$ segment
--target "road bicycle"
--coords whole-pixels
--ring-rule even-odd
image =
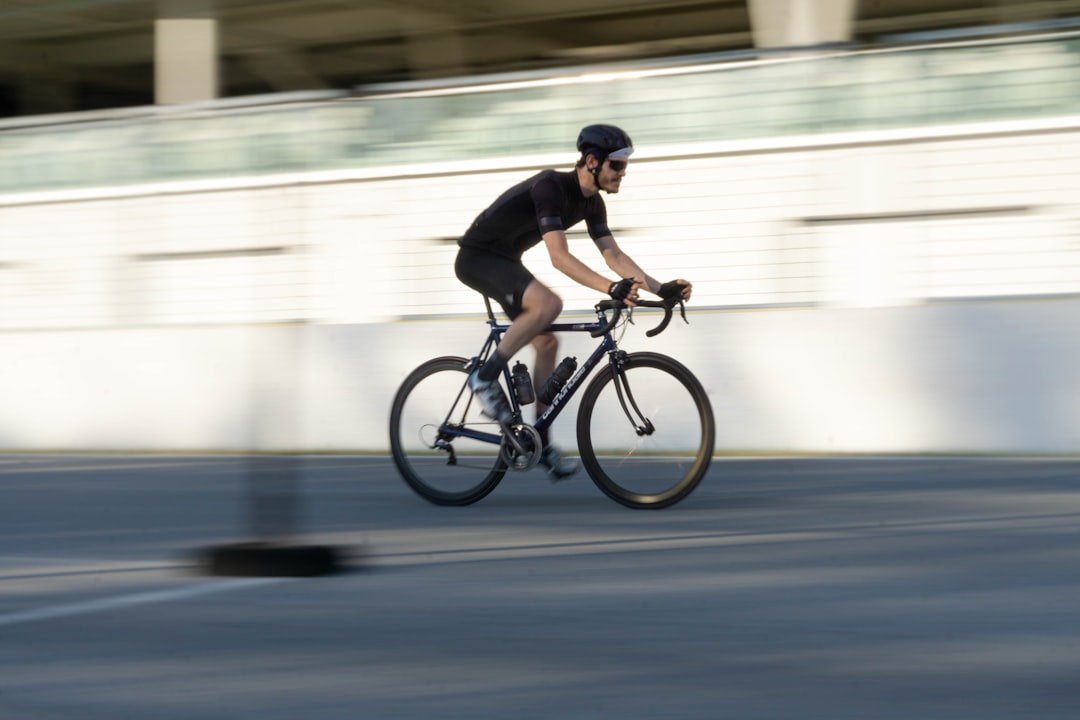
[[[625,352],[619,348],[616,333],[622,338],[635,310],[618,301],[605,300],[595,305],[595,322],[558,322],[550,326],[550,332],[587,332],[600,342],[551,400],[549,407],[531,425],[524,421],[522,405],[512,388],[511,368],[504,370],[502,380],[514,417],[505,427],[481,414],[480,405],[466,383],[469,372],[493,352],[510,325],[499,323],[486,297],[489,331],[479,353],[471,358],[444,356],[424,362],[407,376],[395,395],[390,415],[390,443],[394,461],[405,482],[420,496],[437,505],[469,505],[487,496],[510,471],[525,471],[535,467],[542,453],[541,433],[557,420],[591,373],[597,371],[581,397],[577,413],[577,442],[581,465],[600,490],[615,501],[632,508],[666,508],[686,498],[704,478],[712,458],[715,430],[713,412],[705,389],[689,369],[669,356],[652,352]],[[667,328],[677,303],[685,322],[685,306],[678,298],[658,301],[638,300],[637,308],[663,308],[663,321],[645,333],[651,338]]]

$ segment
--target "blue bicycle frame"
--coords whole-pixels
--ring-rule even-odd
[[[547,332],[577,332],[602,333],[600,343],[555,396],[547,409],[535,422],[534,427],[541,433],[550,427],[582,382],[601,361],[604,356],[618,352],[618,347],[611,335],[611,329],[598,312],[598,320],[582,323],[556,323],[549,326]],[[484,361],[499,345],[502,335],[509,329],[510,325],[499,323],[488,304],[488,322],[490,330],[479,355],[471,359],[467,368],[471,370],[475,365]],[[449,415],[440,429],[440,434],[447,436],[464,437],[494,444],[501,444],[504,435],[449,425]],[[516,421],[520,423],[521,409],[514,392],[510,391],[508,398]],[[502,371],[506,388],[512,388],[510,369],[506,368]],[[464,386],[463,394],[468,390]]]

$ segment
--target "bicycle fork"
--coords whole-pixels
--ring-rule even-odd
[[[635,400],[623,367],[626,359],[626,354],[620,351],[616,359],[612,362],[613,380],[621,407],[625,415],[638,436],[651,435],[655,430],[651,421],[642,413]]]

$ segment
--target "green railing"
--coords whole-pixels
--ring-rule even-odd
[[[613,73],[601,79],[587,76],[505,84],[495,90],[461,89],[451,91],[342,98],[320,102],[268,104],[256,107],[130,114],[99,121],[58,123],[42,117],[40,123],[0,129],[0,193],[5,193],[330,169],[387,167],[407,164],[565,152],[572,159],[572,141],[582,124],[600,121],[619,123],[630,131],[639,147],[688,143],[1080,114],[1080,39],[1073,37],[1005,44],[975,44],[744,62],[713,62],[707,65]]]

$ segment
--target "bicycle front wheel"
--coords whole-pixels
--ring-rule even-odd
[[[500,458],[501,433],[498,424],[481,415],[480,407],[467,386],[466,359],[458,357],[440,357],[422,364],[407,377],[397,392],[392,405],[390,421],[390,443],[394,461],[405,482],[418,494],[432,503],[443,505],[467,505],[482,499],[494,489],[504,476],[507,466]]]
[[[582,463],[597,486],[612,499],[631,508],[664,508],[680,501],[690,494],[706,474],[712,457],[715,430],[712,410],[705,389],[687,368],[670,357],[653,353],[632,353],[622,357],[618,372],[609,364],[590,383],[580,403],[577,428],[578,447]]]

